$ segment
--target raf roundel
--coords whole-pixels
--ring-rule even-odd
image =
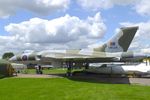
[[[114,42],[110,42],[110,44],[109,42],[110,46],[115,46],[117,44]]]
[[[27,59],[27,55],[23,55],[22,58],[23,61],[26,61]]]

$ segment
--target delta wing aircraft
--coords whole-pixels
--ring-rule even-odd
[[[46,50],[39,52],[24,52],[24,53],[13,56],[10,60],[11,62],[27,64],[50,64],[54,66],[55,67],[61,67],[64,63],[70,66],[73,66],[73,63],[75,66],[82,65],[87,65],[90,63],[95,63],[108,62],[112,62],[119,61],[128,60],[128,56],[130,59],[130,54],[129,52],[129,56],[127,51],[134,37],[136,32],[137,32],[138,28],[137,26],[133,27],[126,27],[120,28],[120,31],[116,34],[113,37],[103,44],[96,48],[90,49],[91,50],[86,49],[76,50]]]

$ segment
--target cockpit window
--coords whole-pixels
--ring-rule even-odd
[[[21,53],[33,53],[35,51],[31,50],[26,50]]]

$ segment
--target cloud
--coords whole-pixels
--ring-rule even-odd
[[[48,20],[37,18],[33,18],[28,21],[26,21],[16,24],[12,23],[6,26],[5,25],[5,30],[10,33],[10,34],[15,36],[18,41],[22,41],[28,43],[65,43],[71,41],[75,41],[79,39],[80,37],[97,38],[101,38],[103,35],[106,28],[101,18],[100,13],[98,13],[93,17],[89,17],[85,20],[82,20],[77,17],[73,16],[71,16],[67,14],[63,17],[57,18],[52,20]]]
[[[143,49],[140,51],[148,54],[150,54],[150,48],[145,48],[147,49]]]
[[[12,15],[15,15],[17,11],[22,10],[26,10],[31,12],[34,13],[41,15],[47,15],[53,12],[64,11],[67,9],[70,3],[70,0],[0,0],[0,17],[2,18],[6,18]]]
[[[146,22],[135,23],[127,22],[121,23],[121,25],[126,26],[139,26],[139,30],[138,30],[136,35],[134,39],[132,44],[131,45],[131,49],[137,50],[142,52],[144,50],[145,52],[147,48],[149,51],[150,44],[149,40],[150,34],[150,21],[148,21]]]
[[[149,17],[150,13],[150,0],[77,0],[77,2],[82,8],[90,10],[97,11],[101,9],[108,9],[112,8],[117,5],[122,6],[126,6],[130,5],[131,7],[131,9],[135,10],[138,14],[143,15],[148,15]]]
[[[34,50],[53,49],[73,49],[77,48],[77,49],[86,47],[92,43],[102,38],[106,30],[106,27],[104,23],[103,24],[103,20],[101,17],[100,13],[96,13],[95,16],[91,17],[87,17],[85,20],[81,20],[81,19],[75,16],[71,16],[67,14],[65,16],[57,18],[51,20],[47,20],[38,18],[31,18],[30,20],[19,23],[10,23],[9,25],[5,26],[5,30],[9,33],[9,36],[4,36],[6,37],[1,36],[3,39],[4,46],[6,50],[10,50],[17,51],[28,49]]]
[[[134,8],[138,14],[139,13],[141,15],[150,15],[150,0],[141,0],[137,3],[136,4]]]
[[[112,6],[110,2],[107,2],[107,0],[77,0],[77,3],[82,7],[86,9],[90,9],[95,11],[96,10],[103,8],[106,9],[111,7]]]
[[[116,5],[122,5],[123,6],[133,4],[138,1],[136,0],[77,0],[77,2],[82,8],[89,9],[96,11],[100,9],[107,9],[111,8]]]

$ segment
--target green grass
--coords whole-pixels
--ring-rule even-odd
[[[43,71],[43,74],[65,74],[67,70],[66,68],[53,68],[49,69],[45,69],[41,71]],[[27,69],[22,73],[31,74],[36,74],[36,70],[34,69]],[[79,71],[83,69],[81,69],[75,69],[72,71]]]
[[[65,78],[51,78],[53,79],[48,78],[44,79],[40,79],[16,78],[3,78],[5,79],[0,79],[0,100],[148,100],[150,97],[150,87],[146,86],[135,85],[121,84],[111,84],[97,83],[91,82],[77,81]]]

